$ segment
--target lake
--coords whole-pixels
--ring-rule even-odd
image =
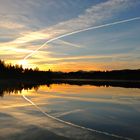
[[[54,140],[72,140],[76,139],[83,140],[95,140],[93,139],[102,140],[131,139],[140,140],[140,88],[132,88],[96,86],[92,85],[82,85],[56,84],[52,84],[49,86],[44,85],[26,90],[23,89],[19,91],[17,90],[8,92],[8,88],[4,93],[4,96],[0,97],[0,140],[47,140],[45,139]]]

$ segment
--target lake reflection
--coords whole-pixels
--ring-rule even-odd
[[[109,135],[114,134],[118,136],[122,136],[122,139],[129,138],[139,140],[140,138],[139,129],[140,131],[140,89],[132,88],[108,87],[99,87],[91,85],[83,85],[83,86],[63,84],[53,84],[49,86],[41,86],[35,89],[21,90],[15,94],[11,94],[5,93],[5,96],[0,99],[0,104],[1,108],[0,115],[0,139],[15,140],[20,138],[22,139],[31,139],[29,140],[40,139],[44,140],[47,139],[51,139],[55,140],[60,139],[95,139],[120,139]],[[105,133],[91,132],[88,130],[78,127],[72,126],[56,120],[45,115],[41,111],[45,112],[52,116],[60,119],[77,125],[82,126],[103,132],[107,132],[108,136],[103,134]],[[22,94],[24,95],[34,103],[40,108],[40,110],[25,100],[22,96]]]

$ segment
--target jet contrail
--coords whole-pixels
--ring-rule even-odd
[[[134,18],[123,20],[118,21],[114,22],[101,25],[97,26],[93,26],[88,28],[75,31],[61,35],[48,40],[49,41],[47,41],[42,45],[38,48],[36,49],[31,53],[24,57],[24,60],[28,59],[30,57],[34,54],[39,50],[49,43],[53,41],[67,36],[82,32],[95,29],[101,28],[114,25],[123,23],[132,21],[136,20],[140,20],[140,17],[136,17]]]
[[[126,140],[134,140],[131,138],[125,137],[114,134],[109,133],[104,131],[101,131],[93,129],[78,125],[74,124],[70,122],[65,121],[58,118],[52,116],[47,113],[38,106],[32,101],[29,99],[23,94],[22,93],[22,97],[27,101],[33,105],[36,107],[34,108],[36,108],[42,113],[46,116],[52,119],[65,124],[78,128],[92,132],[102,134],[113,137]]]
[[[25,60],[32,56],[35,53],[49,43],[58,39],[71,35],[82,32],[95,29],[101,28],[114,25],[123,23],[132,21],[136,20],[140,20],[140,17],[136,17],[134,18],[123,20],[118,21],[114,22],[101,25],[97,26],[93,26],[88,28],[75,31],[61,35],[48,40],[49,41],[47,41],[42,45],[38,48],[36,49],[31,53],[26,56],[25,56],[23,60]],[[90,128],[88,128],[74,124],[60,119],[52,116],[47,113],[40,108],[33,102],[24,95],[22,93],[22,96],[25,100],[29,102],[33,105],[42,113],[46,116],[62,123],[73,126],[79,128],[93,132],[94,132],[110,136],[122,139],[129,140],[133,140],[133,139],[126,137],[120,136],[115,134],[111,134],[107,132],[95,130]]]

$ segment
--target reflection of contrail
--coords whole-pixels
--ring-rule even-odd
[[[126,137],[120,136],[115,134],[111,134],[107,132],[96,130],[89,128],[88,128],[74,124],[60,119],[52,116],[47,113],[40,108],[33,102],[24,95],[22,93],[22,96],[25,100],[29,102],[33,105],[42,113],[46,116],[50,118],[52,118],[52,119],[65,124],[78,128],[85,130],[86,130],[97,133],[102,134],[113,137],[121,139],[129,140],[133,140],[133,139]]]
[[[83,111],[82,109],[75,109],[75,110],[64,112],[60,114],[57,115],[56,113],[55,117],[60,117],[73,113],[77,112],[75,113]]]
[[[90,27],[88,28],[75,31],[61,35],[57,37],[55,37],[47,41],[42,45],[31,53],[27,55],[24,59],[25,60],[31,56],[46,45],[47,44],[53,41],[67,36],[78,33],[90,30],[95,29],[101,28],[114,25],[123,23],[132,21],[136,20],[140,20],[140,17],[136,17],[134,18],[128,19],[115,22],[105,24],[97,26]]]

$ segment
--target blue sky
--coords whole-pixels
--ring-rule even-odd
[[[87,31],[61,38],[50,43],[45,46],[37,52],[30,56],[26,61],[22,61],[26,56],[30,54],[48,40],[61,35],[71,32],[91,27],[109,23],[133,18],[140,17],[140,0],[23,0],[0,0],[1,4],[0,5],[0,58],[8,62],[21,64],[25,67],[38,67],[45,70],[51,69],[53,70],[74,71],[82,69],[83,70],[97,70],[126,69],[135,69],[140,68],[140,20],[135,20],[133,21]]]

